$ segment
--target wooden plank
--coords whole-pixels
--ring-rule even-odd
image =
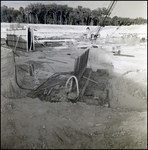
[[[26,43],[26,41],[17,41],[20,43]],[[12,40],[7,40],[10,41],[11,41],[15,43],[17,40],[16,41]]]
[[[82,56],[82,60],[81,67],[82,67],[81,72],[81,77],[83,75],[85,64],[85,54],[84,52]]]
[[[87,80],[82,90],[81,96],[82,95],[83,96],[87,87],[89,83],[89,80],[87,78]],[[89,78],[90,78],[92,71],[93,70],[90,70],[88,78]]]
[[[83,77],[83,78],[88,80],[94,83],[98,84],[99,83],[95,81],[84,76]]]
[[[76,77],[78,75],[79,67],[80,57],[78,57],[77,60],[76,73]]]
[[[74,75],[76,75],[77,68],[78,64],[78,59],[79,58],[75,59],[76,64],[75,62],[76,65],[75,66]]]
[[[43,61],[32,61],[34,62],[45,63],[53,63],[55,62],[51,62]]]
[[[87,51],[85,51],[84,64],[84,71],[85,71],[87,63]]]
[[[35,50],[35,46],[34,37],[34,28],[32,26],[32,32],[33,44],[33,50]]]
[[[81,77],[81,76],[83,69],[82,63],[83,55],[81,55],[80,58],[79,66],[78,73],[78,81]]]
[[[45,82],[46,84],[46,80],[47,82],[51,77],[51,80],[53,76],[56,77],[60,75],[61,74],[55,74],[57,75],[54,74],[49,77],[42,83],[34,90],[38,90]]]
[[[72,72],[75,72],[77,63],[77,59],[75,59],[74,66],[74,71]]]
[[[8,29],[7,33],[8,45],[10,46],[14,46],[14,48],[17,41],[17,35],[20,35],[19,41],[18,42],[17,47],[22,49],[26,49],[26,45],[27,47],[26,43],[27,45],[26,37],[27,36],[23,34],[26,34],[26,29],[20,30],[15,29],[17,30],[12,29],[14,30],[9,31]]]
[[[33,27],[31,27],[31,50],[33,50]]]
[[[16,52],[16,48],[18,44],[19,36],[18,37],[14,50],[13,51],[15,55]]]
[[[18,42],[21,43],[26,43],[26,41],[19,40]],[[16,42],[18,40],[11,40],[9,39],[8,41]]]
[[[89,54],[89,49],[88,49],[86,57],[86,64],[85,69],[87,66]]]
[[[40,41],[43,43],[44,42],[62,42],[71,41],[75,41],[72,39],[68,39],[58,40],[54,39],[56,40],[37,40]]]
[[[82,58],[82,67],[81,71],[82,69],[81,73],[81,77],[79,78],[81,78],[85,70],[85,53],[83,53]]]
[[[75,63],[76,61],[75,66],[74,74],[75,76],[77,71],[78,65],[78,59],[79,57],[75,59]]]
[[[79,81],[79,73],[80,63],[80,59],[82,58],[78,57],[78,61],[77,70],[77,77]]]
[[[26,38],[27,44],[26,42],[27,51],[28,53],[28,28],[26,28]]]
[[[24,43],[18,42],[17,48],[26,49],[26,42]],[[8,46],[16,47],[15,46],[16,42],[14,41],[8,41]]]
[[[48,58],[48,60],[50,60],[62,63],[67,64],[67,62],[56,60]]]
[[[82,76],[84,72],[86,69],[88,59],[89,49],[87,50],[80,56],[76,59],[75,58],[74,70],[74,74],[77,78],[79,80]]]
[[[121,56],[132,57],[136,57],[134,55],[130,55],[120,54],[113,54],[116,56]]]

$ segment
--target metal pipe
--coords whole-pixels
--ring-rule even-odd
[[[67,89],[68,84],[71,79],[74,78],[76,83],[77,91],[77,96],[79,96],[79,90],[78,81],[76,77],[77,76],[70,76],[66,83],[66,87],[65,85],[66,89]],[[72,85],[72,83],[69,91],[70,92]]]

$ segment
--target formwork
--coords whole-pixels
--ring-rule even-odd
[[[88,59],[89,53],[89,49],[87,49],[83,54],[76,59],[75,58],[74,69],[74,74],[77,78],[79,81],[85,71],[87,66]]]
[[[6,41],[7,45],[13,47],[18,48],[24,50],[26,50],[28,52],[29,50],[33,50],[35,49],[34,42],[33,28],[27,27],[25,28],[11,28],[7,29],[7,34]]]

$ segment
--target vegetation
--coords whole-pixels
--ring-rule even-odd
[[[67,5],[63,5],[51,4],[46,5],[39,3],[35,3],[27,6],[25,8],[21,7],[20,7],[18,11],[11,7],[9,9],[6,5],[1,6],[1,22],[15,23],[15,22],[19,23],[23,23],[42,24],[51,24],[70,25],[108,25],[117,26],[122,24],[123,25],[138,24],[138,25],[147,23],[147,20],[142,18],[137,18],[133,19],[129,18],[124,18],[116,16],[112,17],[108,17],[105,23],[106,24],[103,24],[103,20],[107,12],[107,8],[100,8],[93,10],[88,9],[90,8],[85,8],[81,6],[79,6],[76,8],[68,7]]]

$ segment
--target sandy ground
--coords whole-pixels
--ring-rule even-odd
[[[2,47],[1,56],[2,63],[1,68],[1,77],[2,81],[1,86],[2,90],[1,101],[1,148],[4,149],[51,149],[49,148],[58,149],[108,149],[114,148],[115,149],[138,149],[147,148],[147,45],[126,46],[126,45],[121,46],[121,53],[123,54],[134,55],[135,57],[114,56],[111,51],[114,44],[106,44],[98,45],[98,48],[93,48],[92,44],[84,43],[80,43],[80,44],[64,46],[62,47],[46,48],[41,52],[42,49],[38,48],[38,51],[26,53],[20,51],[18,53],[20,57],[16,57],[16,64],[20,67],[25,67],[29,64],[28,62],[40,61],[35,68],[36,73],[35,77],[29,78],[31,84],[28,83],[21,85],[27,87],[32,88],[36,85],[39,84],[54,73],[57,72],[66,72],[73,71],[74,64],[74,60],[86,50],[80,47],[84,44],[90,47],[90,53],[87,67],[97,71],[97,69],[108,69],[110,75],[94,78],[99,84],[105,83],[110,92],[109,96],[111,108],[103,107],[99,105],[93,105],[80,101],[76,103],[66,102],[53,103],[42,101],[38,98],[32,98],[26,97],[26,91],[21,90],[8,91],[7,89],[11,88],[9,84],[7,84],[9,81],[14,82],[14,71],[11,69],[15,67],[11,64],[13,61],[11,51],[7,48]],[[27,70],[26,73],[19,74],[18,77],[21,80],[29,76]],[[100,91],[94,90],[95,94],[88,99],[93,101],[94,97],[99,96]],[[17,92],[17,95],[13,95],[13,99],[9,94],[7,95],[8,92]],[[51,63],[41,63],[41,61],[48,61]],[[20,94],[22,94],[22,98],[18,98]],[[15,84],[16,89],[20,89]],[[8,56],[10,57],[9,61],[7,60]],[[53,61],[57,60],[61,62]],[[89,98],[85,96],[84,98]]]

